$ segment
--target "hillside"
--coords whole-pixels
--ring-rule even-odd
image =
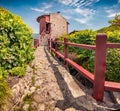
[[[107,27],[104,27],[96,31],[99,33],[105,33],[109,31],[116,31],[116,30],[120,31],[120,15],[116,15],[113,19],[108,21],[108,23],[109,23],[111,24]]]
[[[39,34],[38,33],[34,33],[32,34],[33,38],[38,38],[39,36]]]

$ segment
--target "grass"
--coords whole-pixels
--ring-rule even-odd
[[[9,99],[12,95],[11,90],[6,80],[4,79],[0,79],[0,111],[4,110],[6,105],[9,104]]]
[[[31,79],[31,85],[34,85],[35,83],[35,76],[33,75]]]
[[[32,98],[32,94],[28,94],[24,97],[23,102],[20,109],[15,111],[24,111],[23,108],[24,105],[27,104],[30,106],[28,107],[27,111],[33,111],[34,109],[32,107],[32,102],[33,102]]]

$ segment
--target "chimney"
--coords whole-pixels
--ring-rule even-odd
[[[60,11],[57,11],[58,14],[60,14]]]

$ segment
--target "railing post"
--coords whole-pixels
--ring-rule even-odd
[[[50,38],[50,51],[51,53],[52,43],[52,38]]]
[[[34,44],[33,42],[34,45],[34,49],[35,47],[36,42],[34,38]]]
[[[68,58],[68,46],[67,42],[68,44],[68,39],[66,38],[64,38],[64,57],[65,65],[68,66],[68,64],[65,59]]]
[[[51,48],[53,48],[53,39],[51,37]]]
[[[59,51],[58,50],[58,46],[57,41],[58,39],[56,37],[55,42],[55,52]],[[57,56],[57,54],[55,53],[56,58]]]
[[[48,38],[48,48],[50,51],[50,38]]]
[[[104,34],[97,34],[96,39],[96,43],[95,58],[95,62],[94,66],[95,64],[94,73],[94,86],[93,97],[98,101],[103,101],[104,91],[105,76],[106,64],[106,46],[107,36]]]
[[[40,37],[42,36],[39,36],[38,41],[39,46],[41,42],[41,38]]]
[[[34,48],[37,48],[38,42],[38,40],[36,39],[34,39]]]

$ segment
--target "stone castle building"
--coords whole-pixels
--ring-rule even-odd
[[[54,39],[55,38],[57,38],[64,34],[67,34],[68,32],[68,24],[69,24],[67,20],[59,13],[61,12],[56,12],[58,13],[51,13],[48,15],[42,15],[37,18],[37,22],[40,23],[40,28],[39,33],[42,34],[44,32],[49,35],[50,35],[50,37]]]

